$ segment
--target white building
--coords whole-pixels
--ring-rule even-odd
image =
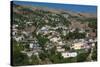
[[[57,51],[60,52],[64,52],[66,50],[63,48],[57,48]]]
[[[12,28],[15,29],[17,28],[15,27],[18,27],[17,23],[16,25],[15,23]]]
[[[67,14],[63,14],[64,17],[67,18],[70,16]]]
[[[86,31],[84,29],[80,29],[79,32],[80,33],[84,33]]]
[[[58,42],[58,38],[56,37],[52,38],[49,40],[53,42]]]
[[[34,22],[26,22],[26,24],[30,24]]]
[[[77,56],[77,52],[65,52],[61,53],[64,58],[75,57]]]
[[[34,44],[32,43],[30,43],[29,45],[29,49],[30,47],[32,49]]]
[[[90,44],[92,45],[93,48],[95,45],[95,43]]]
[[[80,42],[72,44],[71,48],[75,49],[75,50],[84,48],[84,43],[83,42]]]
[[[62,31],[64,36],[66,36],[66,34],[67,34],[65,30]]]
[[[24,36],[15,36],[13,37],[17,42],[23,40],[24,38]]]
[[[27,37],[29,34],[29,33],[25,31],[22,31],[22,34],[25,34]]]
[[[89,42],[94,42],[94,40],[93,39],[89,39]]]
[[[65,45],[62,41],[58,41],[58,45],[61,45],[59,46],[64,45]]]

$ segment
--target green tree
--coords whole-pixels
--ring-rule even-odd
[[[44,47],[45,43],[50,40],[48,39],[47,38],[42,36],[40,34],[36,36],[40,45],[40,46]]]
[[[93,50],[92,56],[92,60],[97,61],[97,42],[96,45]]]
[[[81,53],[79,54],[78,54],[77,58],[77,62],[82,62],[86,61],[87,57],[88,57],[89,53]]]

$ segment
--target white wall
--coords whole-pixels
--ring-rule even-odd
[[[9,0],[0,0],[0,67],[10,67],[10,4]],[[98,4],[100,4],[99,0],[27,0],[25,1],[30,1],[45,2],[49,2],[53,3],[51,2],[60,3],[75,4],[82,4],[85,5],[83,4],[90,5],[97,5],[98,7],[98,17],[99,19],[98,20],[100,21],[100,5]],[[75,66],[80,67],[85,67],[83,66],[92,67],[98,67],[100,64],[100,62],[99,60],[99,62],[91,62],[85,63],[87,62],[81,63],[73,63],[61,64],[45,65],[39,66],[41,65],[35,66],[34,67],[52,67],[50,66],[54,67],[56,66],[57,67],[77,67]],[[100,23],[98,23],[98,31],[100,31],[100,25],[99,27]],[[100,43],[99,46],[98,52],[100,52]],[[98,40],[99,43],[100,41],[100,37],[98,37],[99,42]],[[32,67],[34,66],[26,66],[28,67]],[[100,58],[100,53],[99,55],[98,53],[99,56]],[[100,59],[99,57],[99,59],[100,61]],[[23,67],[25,67],[24,65]],[[99,35],[99,32],[98,33]]]

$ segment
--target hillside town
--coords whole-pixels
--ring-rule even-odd
[[[87,14],[74,12],[57,9],[49,9],[45,7],[43,8],[37,7],[31,6],[33,7],[28,6],[13,4],[12,20],[11,25],[12,23],[11,30],[11,35],[12,45],[13,65],[30,65],[45,64],[49,64],[64,63],[83,62],[87,61],[85,62],[96,61],[97,59],[97,19],[96,15]]]

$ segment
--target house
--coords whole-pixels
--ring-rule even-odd
[[[87,44],[84,44],[84,48],[87,49],[91,48],[92,43],[91,45]]]
[[[94,42],[97,42],[97,38],[96,39],[95,37]]]
[[[80,33],[84,33],[86,31],[84,29],[80,29],[79,32]]]
[[[64,52],[60,54],[65,58],[76,57],[77,56],[77,52]]]
[[[32,43],[30,43],[29,46],[30,49],[32,49],[34,44]]]
[[[58,38],[56,37],[52,38],[51,37],[50,41],[55,42],[59,41],[58,40]]]
[[[39,44],[34,42],[30,43],[29,46],[31,48],[35,48],[33,49],[38,48],[39,48]]]
[[[48,31],[47,27],[43,27],[42,26],[41,31]]]
[[[15,36],[13,37],[18,43],[18,41],[22,41],[24,38],[23,34],[22,36]]]
[[[94,42],[94,40],[93,39],[89,39],[89,42]]]
[[[83,49],[88,49],[92,47],[90,46],[95,46],[95,43],[89,42],[82,40],[80,41],[82,42],[77,42],[73,44],[72,43],[71,49],[76,49],[74,50]]]
[[[86,37],[89,37],[89,33],[86,33]]]
[[[75,28],[71,29],[70,28],[70,32],[74,32],[75,30]]]
[[[79,49],[83,49],[84,47],[84,43],[82,42],[78,42],[73,44],[72,44],[71,48],[76,50]]]
[[[65,45],[62,41],[58,41],[58,44],[61,45]]]
[[[64,36],[66,36],[66,34],[67,34],[65,30],[62,31]]]
[[[13,30],[12,35],[15,36],[17,32],[15,30],[14,32]]]
[[[57,48],[57,51],[60,52],[64,52],[66,50],[63,48]]]
[[[92,43],[91,46],[94,47],[95,45],[95,43]]]
[[[34,22],[26,22],[26,24],[30,24]]]
[[[46,20],[44,21],[47,23],[50,21]]]
[[[35,54],[36,56],[40,54],[38,52],[34,52],[34,56]]]
[[[16,29],[16,27],[19,27],[17,26],[19,25],[15,24],[11,27],[14,29]]]
[[[38,30],[36,34],[38,35],[40,33],[44,35],[48,34],[48,26],[44,26],[46,27],[43,27],[39,30]]]
[[[63,48],[60,46],[55,47],[58,49]]]
[[[92,37],[96,37],[97,33],[96,35],[96,32],[90,32],[89,36],[90,35]]]
[[[21,33],[27,36],[29,36],[29,33],[25,31],[21,31],[23,32]]]
[[[67,14],[63,14],[64,17],[67,18],[70,16]]]

